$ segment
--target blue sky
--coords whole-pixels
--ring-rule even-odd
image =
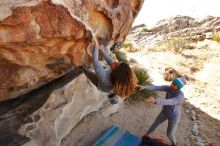
[[[195,18],[199,18],[204,17],[208,15],[215,16],[220,16],[220,0],[144,0],[144,4],[141,10],[134,23],[134,25],[142,24],[144,23],[148,26],[154,25],[157,21],[167,18],[174,17],[177,15],[185,15],[190,16]]]

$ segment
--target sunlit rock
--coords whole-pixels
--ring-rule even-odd
[[[109,0],[105,1],[101,0],[24,0],[14,1],[2,0],[0,7],[0,91],[0,101],[14,98],[42,85],[49,81],[54,79],[66,73],[69,68],[91,63],[91,51],[93,43],[92,41],[94,35],[99,41],[99,42],[109,47],[116,41],[122,41],[130,31],[133,21],[142,6],[143,0]]]

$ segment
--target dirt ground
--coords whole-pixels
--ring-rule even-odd
[[[158,49],[147,49],[134,53],[129,53],[128,57],[134,59],[144,67],[148,69],[155,85],[170,84],[163,80],[163,73],[166,67],[173,67],[181,73],[189,76],[191,80],[188,83],[183,89],[186,99],[182,109],[182,116],[176,133],[178,145],[181,146],[198,146],[198,141],[202,141],[205,146],[219,146],[220,138],[220,92],[218,88],[220,87],[220,45],[213,42],[202,42],[205,44],[197,44],[197,48],[192,50],[185,50],[181,53],[177,54],[169,51]],[[84,118],[62,141],[62,146],[88,146],[106,129],[115,124],[137,135],[142,136],[153,122],[157,115],[162,108],[157,106],[151,107],[142,102],[132,105],[124,103],[116,113],[108,117],[104,117],[98,113],[93,113]],[[154,136],[155,137],[164,139],[168,141],[166,137],[166,131],[167,123],[165,122],[155,131]],[[199,128],[199,132],[198,136],[193,136],[192,131],[193,123],[197,123]],[[193,109],[196,113],[196,120],[192,121],[192,114],[190,111]],[[160,92],[157,98],[164,98],[164,94]],[[206,44],[208,43],[209,47],[202,47],[208,45]]]
[[[104,117],[100,114],[95,113],[88,116],[70,132],[70,134],[63,140],[62,145],[63,146],[89,146],[95,139],[97,137],[106,129],[110,127],[110,126],[114,124],[117,125],[122,128],[128,130],[137,135],[141,136],[146,132],[148,128],[152,123],[161,109],[161,107],[150,107],[148,106],[144,103],[140,103],[133,105],[125,104],[121,107],[117,113],[113,114],[109,117]],[[183,145],[187,145],[191,143],[188,137],[191,135],[191,131],[190,131],[192,123],[192,122],[185,113],[183,113],[179,126],[182,128],[178,128],[177,135],[178,143],[181,143]],[[164,122],[158,129],[154,134],[153,136],[167,140],[166,137],[166,132],[167,122]]]
[[[153,122],[157,115],[160,111],[162,107],[156,106],[149,106],[142,102],[132,105],[125,103],[121,106],[117,113],[113,114],[109,117],[105,117],[99,113],[93,113],[84,118],[69,134],[62,142],[61,146],[89,146],[101,133],[114,124],[135,134],[141,136],[144,134]],[[185,102],[182,109],[182,113],[180,122],[177,131],[176,136],[179,146],[196,146],[196,141],[191,138],[193,134],[191,131],[193,123],[190,113],[186,113],[185,109],[195,109],[198,114],[199,119],[198,121],[200,133],[199,135],[205,142],[211,146],[217,146],[220,139],[220,135],[216,135],[216,132],[220,130],[220,122],[212,118],[200,110],[191,105],[187,102]],[[169,141],[166,136],[167,121],[162,124],[156,130],[153,134],[153,137],[160,138],[166,140],[169,144]],[[164,94],[160,93],[162,94],[158,94],[158,98],[164,96]]]
[[[132,53],[128,54],[129,57],[135,59],[142,65],[149,70],[151,77],[153,78],[154,84],[159,85],[167,82],[164,82],[162,74],[164,73],[165,68],[170,67],[175,69],[183,75],[187,75],[190,79],[187,85],[183,89],[187,99],[190,103],[208,114],[214,118],[220,120],[220,96],[219,98],[220,93],[219,89],[220,85],[220,73],[219,75],[220,69],[220,44],[209,40],[205,40],[205,41],[192,44],[197,48],[193,49],[186,49],[181,53],[175,53],[171,51],[163,50],[163,48],[154,48],[148,49],[146,48],[141,51],[136,53]]]

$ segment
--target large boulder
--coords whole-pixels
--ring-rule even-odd
[[[84,117],[89,113],[95,111],[99,110],[107,100],[107,96],[100,91],[88,80],[84,74],[82,74],[63,87],[56,90],[52,92],[47,101],[43,106],[32,114],[27,117],[32,118],[31,122],[24,125],[19,129],[19,133],[30,138],[30,141],[24,144],[24,146],[56,146],[60,145],[61,140],[65,137],[76,124]]]
[[[58,0],[22,0],[16,1],[2,0],[0,7],[0,101],[11,99],[23,94],[48,82],[66,73],[69,68],[91,63],[91,50],[93,43],[92,41],[93,37],[98,38],[99,42],[109,47],[117,40],[123,41],[129,32],[132,26],[132,22],[138,13],[143,3],[143,0]]]

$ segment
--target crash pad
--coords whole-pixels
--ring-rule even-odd
[[[124,130],[115,125],[114,125],[108,129],[95,140],[95,142],[90,146],[138,146],[141,142],[141,138],[137,136],[126,130]]]

